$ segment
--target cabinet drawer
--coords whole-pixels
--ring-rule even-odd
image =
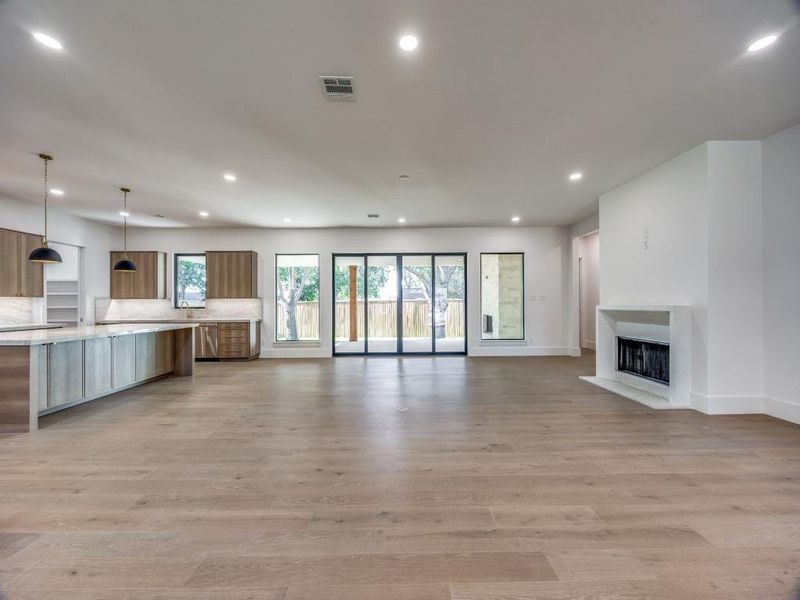
[[[248,338],[248,331],[219,331],[219,340],[229,340],[233,342],[246,342]]]
[[[227,344],[221,343],[219,349],[219,358],[247,358],[249,355],[249,344],[241,343],[229,343]]]
[[[219,323],[218,326],[220,332],[247,332],[249,328],[248,323]]]
[[[221,340],[219,346],[219,352],[237,352],[245,350],[245,351],[249,351],[249,343],[240,341],[233,341]]]

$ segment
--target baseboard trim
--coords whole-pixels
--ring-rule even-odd
[[[765,398],[764,401],[766,414],[776,418],[788,421],[800,425],[800,404],[784,400],[772,398]]]
[[[313,346],[309,345],[293,346],[286,346],[262,347],[258,358],[267,359],[298,358],[307,358],[311,359],[322,358],[331,358],[331,350],[318,344]]]
[[[519,346],[504,346],[482,345],[468,348],[468,355],[471,357],[504,357],[527,356],[572,356],[576,357],[580,356],[580,348],[576,347],[553,347],[531,346],[517,345]]]
[[[691,408],[709,415],[760,414],[765,413],[765,399],[760,396],[708,396],[694,392],[690,393],[690,404]]]

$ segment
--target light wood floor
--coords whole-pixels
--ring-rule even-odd
[[[39,433],[0,438],[0,597],[31,600],[360,600],[707,600],[788,598],[800,575],[800,427],[763,416],[709,417],[690,411],[656,412],[577,380],[592,369],[592,358],[473,359],[442,357],[271,361],[198,365],[193,379],[168,379],[44,419]]]

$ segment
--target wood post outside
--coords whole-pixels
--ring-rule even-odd
[[[350,328],[349,337],[349,341],[354,342],[358,340],[358,329],[357,314],[358,310],[357,295],[357,275],[358,267],[354,265],[349,265],[349,322]]]

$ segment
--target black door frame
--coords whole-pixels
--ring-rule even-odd
[[[393,252],[387,253],[372,252],[368,253],[332,253],[332,333],[332,356],[463,356],[467,354],[468,340],[468,287],[467,252],[407,252],[401,253]],[[402,325],[403,321],[402,262],[402,256],[431,256],[432,275],[431,288],[433,296],[431,310],[431,352],[405,352],[403,348],[403,340]],[[370,256],[385,256],[396,257],[397,297],[397,349],[393,352],[369,352],[368,287],[368,260]],[[464,265],[464,350],[456,352],[436,352],[435,296],[436,292],[436,277],[435,262],[437,256],[454,256],[463,257]],[[336,352],[336,261],[337,257],[363,258],[364,280],[363,284],[364,304],[364,352]]]

